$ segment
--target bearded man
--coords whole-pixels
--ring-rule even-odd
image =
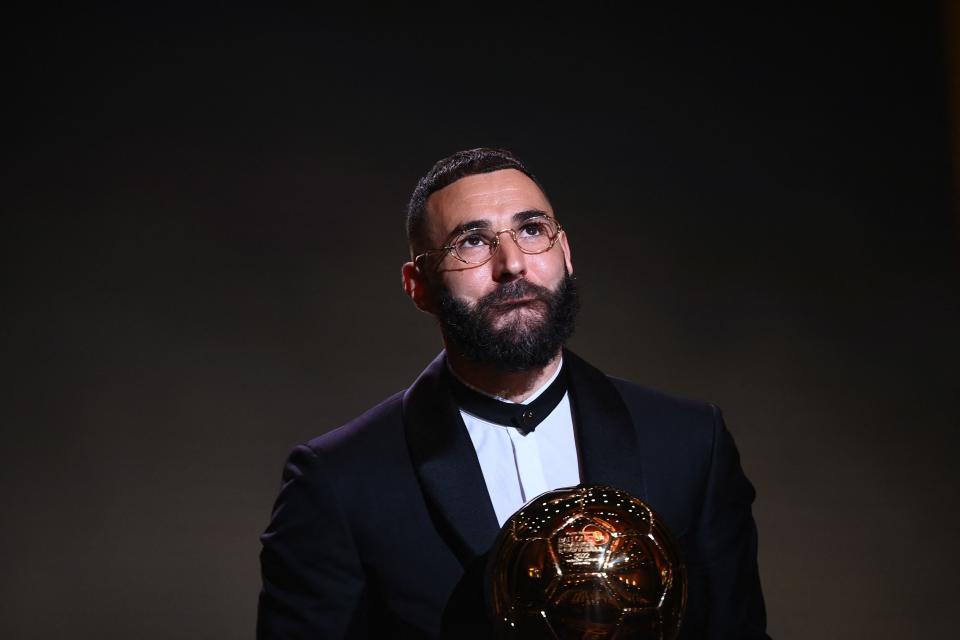
[[[766,638],[764,605],[758,576],[756,529],[751,510],[755,492],[742,471],[735,445],[716,406],[677,398],[606,376],[563,346],[573,331],[578,304],[570,244],[540,183],[518,158],[506,150],[482,148],[458,152],[437,162],[415,187],[408,209],[407,227],[412,259],[402,267],[404,289],[417,307],[437,319],[445,348],[410,387],[347,424],[292,450],[271,521],[261,540],[262,589],[259,602],[257,638],[438,638],[451,597],[467,570],[490,549],[502,524],[526,503],[549,489],[601,482],[627,491],[648,503],[674,531],[688,567],[688,598],[681,638]]]

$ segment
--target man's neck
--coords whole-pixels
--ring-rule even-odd
[[[467,384],[485,393],[519,403],[524,401],[535,391],[544,385],[556,371],[561,361],[561,352],[557,353],[545,367],[518,372],[505,372],[489,366],[479,365],[448,349],[446,354],[449,365],[455,374]]]

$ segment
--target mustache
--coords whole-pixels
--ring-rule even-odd
[[[551,293],[549,289],[532,283],[524,279],[519,279],[504,284],[478,300],[477,305],[478,309],[484,309],[501,304],[510,302],[524,298],[532,297],[538,300],[549,300]]]

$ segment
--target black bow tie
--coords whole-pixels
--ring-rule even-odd
[[[553,411],[563,398],[567,391],[566,365],[564,364],[554,380],[538,397],[528,404],[519,404],[504,402],[473,389],[466,385],[453,375],[449,375],[450,382],[454,397],[462,409],[486,421],[504,426],[513,426],[524,435],[529,434]]]

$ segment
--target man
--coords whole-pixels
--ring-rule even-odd
[[[735,446],[716,406],[672,398],[605,375],[562,347],[572,332],[577,303],[570,244],[543,189],[523,163],[508,151],[482,148],[459,152],[438,162],[417,185],[408,208],[408,232],[412,260],[402,267],[404,289],[418,308],[438,319],[445,349],[405,392],[395,395],[348,424],[294,449],[288,461],[272,521],[262,537],[263,584],[258,619],[258,638],[435,638],[457,613],[450,596],[492,544],[502,523],[525,503],[550,488],[600,482],[622,488],[644,500],[665,519],[679,541],[688,566],[688,600],[682,638],[765,638],[765,616],[757,569],[755,525],[750,511],[755,492],[741,470]]]

